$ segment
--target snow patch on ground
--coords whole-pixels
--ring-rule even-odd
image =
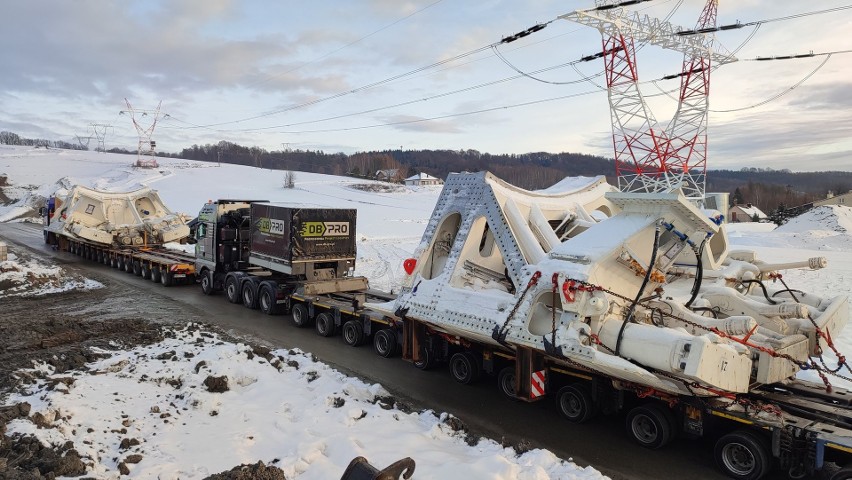
[[[51,294],[73,290],[89,290],[103,287],[102,283],[76,275],[70,274],[62,268],[57,266],[47,266],[34,259],[9,253],[6,261],[0,262],[0,298],[15,296],[37,296]]]
[[[457,419],[430,411],[414,412],[400,408],[381,386],[348,377],[298,350],[270,350],[227,341],[192,324],[167,332],[164,342],[127,351],[107,352],[110,357],[88,364],[89,371],[50,375],[9,399],[12,403],[29,402],[33,413],[51,420],[48,428],[38,428],[29,418],[10,421],[8,433],[34,435],[45,444],[62,445],[69,441],[89,466],[87,474],[98,478],[119,479],[119,464],[124,463],[133,478],[202,478],[238,465],[259,460],[282,469],[288,479],[338,479],[354,456],[363,456],[380,469],[408,455],[416,457],[416,478],[465,479],[605,479],[593,467],[581,468],[544,450],[531,450],[521,454],[494,441],[469,436]],[[227,377],[228,391],[211,391],[209,377]],[[37,369],[50,373],[51,367],[40,364]]]

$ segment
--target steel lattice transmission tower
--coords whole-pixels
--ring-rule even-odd
[[[108,124],[103,124],[93,123],[89,125],[91,126],[95,137],[96,137],[98,142],[98,146],[95,150],[100,152],[105,153],[105,141],[107,130],[113,128],[113,126]]]
[[[146,110],[134,109],[126,98],[125,99],[127,110],[120,111],[120,114],[129,114],[133,124],[139,136],[137,161],[135,166],[146,168],[156,168],[159,166],[155,157],[156,143],[152,138],[153,132],[160,117],[161,101],[155,110]],[[153,119],[149,126],[145,127],[137,121],[137,117],[153,116]]]
[[[613,141],[619,189],[628,192],[667,192],[680,188],[688,198],[703,201],[705,193],[709,83],[711,62],[720,65],[736,61],[734,57],[714,44],[715,37],[711,31],[690,35],[678,34],[687,30],[665,21],[625,11],[616,1],[598,0],[596,8],[568,13],[559,17],[593,27],[601,31],[608,94],[613,132]],[[677,111],[667,127],[663,128],[657,123],[640,90],[634,41],[645,42],[685,54],[680,75],[681,83]],[[698,22],[696,30],[715,28],[718,0],[708,0]]]

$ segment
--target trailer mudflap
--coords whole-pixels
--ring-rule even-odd
[[[368,288],[368,282],[366,277],[348,277],[344,278],[337,278],[333,279],[307,282],[303,284],[304,295],[320,295],[330,293],[350,292],[353,291],[364,290]]]

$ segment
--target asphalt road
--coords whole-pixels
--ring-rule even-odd
[[[712,458],[713,442],[708,440],[679,440],[661,450],[651,451],[634,444],[625,430],[623,415],[599,417],[584,425],[571,424],[560,417],[549,399],[531,404],[513,401],[499,393],[494,379],[487,379],[474,386],[464,386],[453,381],[445,367],[423,372],[401,359],[386,359],[376,355],[370,344],[356,348],[345,345],[340,337],[322,338],[311,329],[299,329],[290,324],[289,316],[270,316],[229,303],[222,295],[205,297],[198,286],[181,286],[168,288],[81,258],[66,252],[56,252],[44,245],[39,225],[0,223],[0,240],[26,247],[67,267],[80,269],[82,274],[90,274],[110,288],[111,284],[134,288],[141,295],[157,298],[186,313],[187,318],[201,316],[209,323],[218,325],[236,336],[254,337],[275,347],[298,348],[313,353],[321,360],[345,372],[382,385],[397,397],[416,407],[451,413],[464,421],[473,432],[509,444],[523,443],[532,447],[546,448],[562,458],[572,460],[580,466],[592,466],[615,480],[650,479],[726,479],[717,471]],[[400,458],[407,456],[417,459],[417,452],[395,451]]]

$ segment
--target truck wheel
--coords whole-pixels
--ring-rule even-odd
[[[465,352],[457,353],[452,356],[450,360],[450,371],[454,379],[459,383],[467,385],[474,383],[478,380],[481,374],[480,364],[476,354],[466,350]]]
[[[304,327],[308,325],[310,321],[308,310],[304,304],[300,303],[293,304],[291,315],[292,313],[292,320],[295,326],[300,328]]]
[[[162,267],[161,270],[161,284],[166,287],[170,287],[170,286],[174,285],[174,277],[172,272],[168,271],[166,267]]]
[[[140,262],[138,261],[133,261],[132,268],[132,273],[137,276],[141,276],[142,267]]]
[[[160,268],[159,268],[155,266],[151,268],[151,281],[155,283],[160,283],[161,281],[162,274]]]
[[[633,408],[629,413],[627,417],[627,424],[628,430],[633,438],[643,447],[651,449],[658,449],[669,443],[674,437],[674,430],[671,412],[664,407],[656,404],[648,404]]]
[[[833,473],[829,480],[852,480],[852,466],[847,466]]]
[[[598,412],[592,398],[590,385],[583,383],[574,383],[574,384],[563,387],[557,392],[556,401],[559,412],[568,420],[573,423],[584,423],[591,419]]]
[[[103,256],[103,251],[98,250],[97,252],[96,250],[96,262],[102,264],[104,255]]]
[[[328,312],[324,312],[317,315],[315,321],[315,328],[318,335],[325,337],[330,337],[334,335],[335,331],[334,317]]]
[[[237,278],[231,275],[226,278],[225,285],[225,290],[226,296],[229,302],[235,304],[240,302],[241,298],[239,284]]]
[[[141,270],[140,274],[143,279],[148,280],[150,279],[151,273],[151,267],[145,264],[141,264]]]
[[[390,329],[381,329],[374,334],[374,348],[377,354],[385,358],[391,357],[395,355],[397,347],[397,343],[396,334]]]
[[[204,270],[201,275],[201,287],[203,294],[208,295],[212,295],[214,291],[213,286],[212,272],[208,270]]]
[[[720,438],[715,445],[714,454],[717,464],[725,474],[733,478],[743,480],[757,480],[764,477],[770,471],[770,450],[765,439],[748,430],[737,430]]]
[[[342,336],[345,343],[353,347],[361,345],[364,341],[364,331],[362,323],[358,320],[348,320],[342,327]]]
[[[280,310],[278,306],[275,292],[272,286],[268,284],[263,284],[260,289],[258,302],[260,310],[265,314],[270,315],[274,315],[278,314]],[[212,279],[211,281],[211,289],[212,287]],[[202,277],[202,283],[204,281]]]
[[[513,399],[517,399],[517,395],[515,387],[515,366],[513,365],[502,368],[498,375],[498,386],[503,394]]]
[[[134,261],[130,258],[125,258],[125,269],[124,269],[126,273],[133,273],[133,265]]]
[[[257,284],[251,281],[247,281],[243,283],[242,290],[242,302],[244,306],[250,309],[258,309],[257,296]]]

